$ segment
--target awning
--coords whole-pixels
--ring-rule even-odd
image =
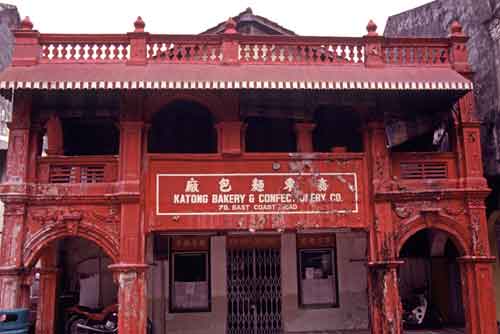
[[[41,64],[30,67],[10,67],[0,74],[0,90],[23,89],[58,89],[82,90],[93,89],[212,89],[220,90],[229,89],[243,90],[248,89],[332,90],[443,90],[465,91],[473,89],[473,84],[468,80],[450,68],[438,67],[401,67],[367,68],[363,66],[279,65],[218,65],[196,64],[150,64],[143,66],[137,66],[121,64]]]

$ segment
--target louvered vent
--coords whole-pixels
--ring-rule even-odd
[[[81,168],[81,183],[97,183],[104,182],[104,177],[105,173],[103,164],[98,166],[86,166]]]
[[[81,166],[55,165],[50,165],[50,174],[49,183],[97,183],[104,182],[105,178],[105,165]]]
[[[75,181],[76,168],[71,166],[64,165],[60,165],[58,166],[51,166],[50,169],[50,177],[49,179],[50,183],[74,183]]]
[[[417,162],[400,162],[400,175],[401,179],[444,179],[448,178],[448,164],[445,162],[421,162],[415,161]]]

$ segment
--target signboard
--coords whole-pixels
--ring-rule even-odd
[[[280,214],[307,214],[358,213],[359,209],[358,196],[358,182],[356,173],[343,172],[339,173],[239,173],[213,174],[156,174],[156,215],[161,216],[227,215]]]

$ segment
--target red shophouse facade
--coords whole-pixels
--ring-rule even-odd
[[[143,20],[137,19],[134,31],[123,35],[84,35],[40,34],[26,18],[15,33],[15,46],[12,65],[0,75],[0,91],[15,104],[10,134],[6,179],[0,190],[5,206],[5,225],[0,256],[0,308],[28,307],[30,291],[36,272],[40,283],[36,333],[53,333],[57,326],[58,285],[62,285],[57,242],[70,238],[82,238],[96,245],[110,260],[117,291],[120,333],[145,334],[148,319],[162,318],[159,332],[179,327],[186,307],[224,318],[224,333],[249,325],[230,321],[239,314],[232,307],[249,296],[231,289],[245,269],[239,260],[264,258],[272,279],[271,303],[272,332],[295,332],[291,313],[314,320],[317,303],[340,312],[347,299],[342,298],[349,280],[358,279],[366,290],[366,329],[374,333],[403,333],[399,280],[403,246],[420,231],[439,231],[456,249],[465,329],[468,334],[492,334],[497,332],[490,256],[484,202],[488,191],[482,172],[479,125],[475,118],[466,45],[467,38],[455,22],[448,39],[380,38],[371,21],[363,38],[241,35],[236,31],[234,21],[229,20],[220,35],[154,35],[146,32]],[[317,144],[337,130],[317,130],[328,120],[287,116],[294,141],[290,150],[266,150],[280,140],[282,132],[273,126],[266,132],[259,127],[269,110],[261,110],[258,118],[242,117],[247,102],[276,101],[286,110],[286,100],[303,99],[327,101],[359,119],[359,149],[351,149],[348,143]],[[419,105],[427,107],[434,104],[444,108],[455,106],[450,152],[398,152],[388,149],[383,109],[397,111]],[[168,305],[154,306],[155,290],[151,272],[152,254],[166,256],[168,270],[157,277],[170,283]],[[91,132],[96,121],[115,122],[96,137],[100,155],[82,151],[86,140],[79,139],[86,130]],[[351,235],[362,235],[366,255],[343,262],[340,244],[346,245]],[[205,268],[196,284],[179,274],[186,255],[197,254],[196,263]],[[323,290],[336,296],[320,303],[321,296],[311,297],[306,287],[312,279],[337,281]],[[201,127],[204,117],[183,120],[182,110],[209,110],[212,130]],[[328,261],[329,274],[312,265],[315,254]],[[350,265],[367,277],[342,277],[343,268]],[[291,258],[297,267],[298,277],[283,272]],[[215,269],[219,261],[229,268],[222,282]],[[95,117],[80,128],[78,122],[86,117],[88,109]],[[185,146],[191,137],[205,148]],[[288,237],[293,241],[291,253],[282,246]],[[223,291],[223,310],[219,313],[218,290]],[[199,294],[206,297],[187,303],[185,297]],[[47,137],[48,147],[42,156],[42,136]],[[313,323],[301,332],[322,330]],[[266,320],[256,317],[252,321],[260,327]],[[166,109],[177,116],[158,116]],[[333,318],[325,322],[346,322]],[[221,250],[215,243],[223,239]]]

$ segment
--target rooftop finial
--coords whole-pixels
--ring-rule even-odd
[[[145,23],[141,17],[142,16],[138,16],[135,22],[134,23],[134,32],[144,32],[145,24]]]
[[[367,25],[366,29],[368,33],[368,36],[378,36],[377,29],[378,28],[376,24],[373,20],[372,21],[371,19]]]
[[[458,22],[460,21],[454,20],[456,21],[453,21],[450,27],[452,37],[453,36],[464,36],[462,25]]]
[[[21,21],[20,28],[23,30],[33,30],[33,24],[28,16],[27,16]]]
[[[245,11],[243,12],[246,14],[251,14],[252,16],[253,12],[252,10],[251,7],[247,7]]]
[[[236,23],[233,18],[230,17],[226,22],[225,27],[224,33],[227,34],[236,34],[237,32],[236,27]]]

